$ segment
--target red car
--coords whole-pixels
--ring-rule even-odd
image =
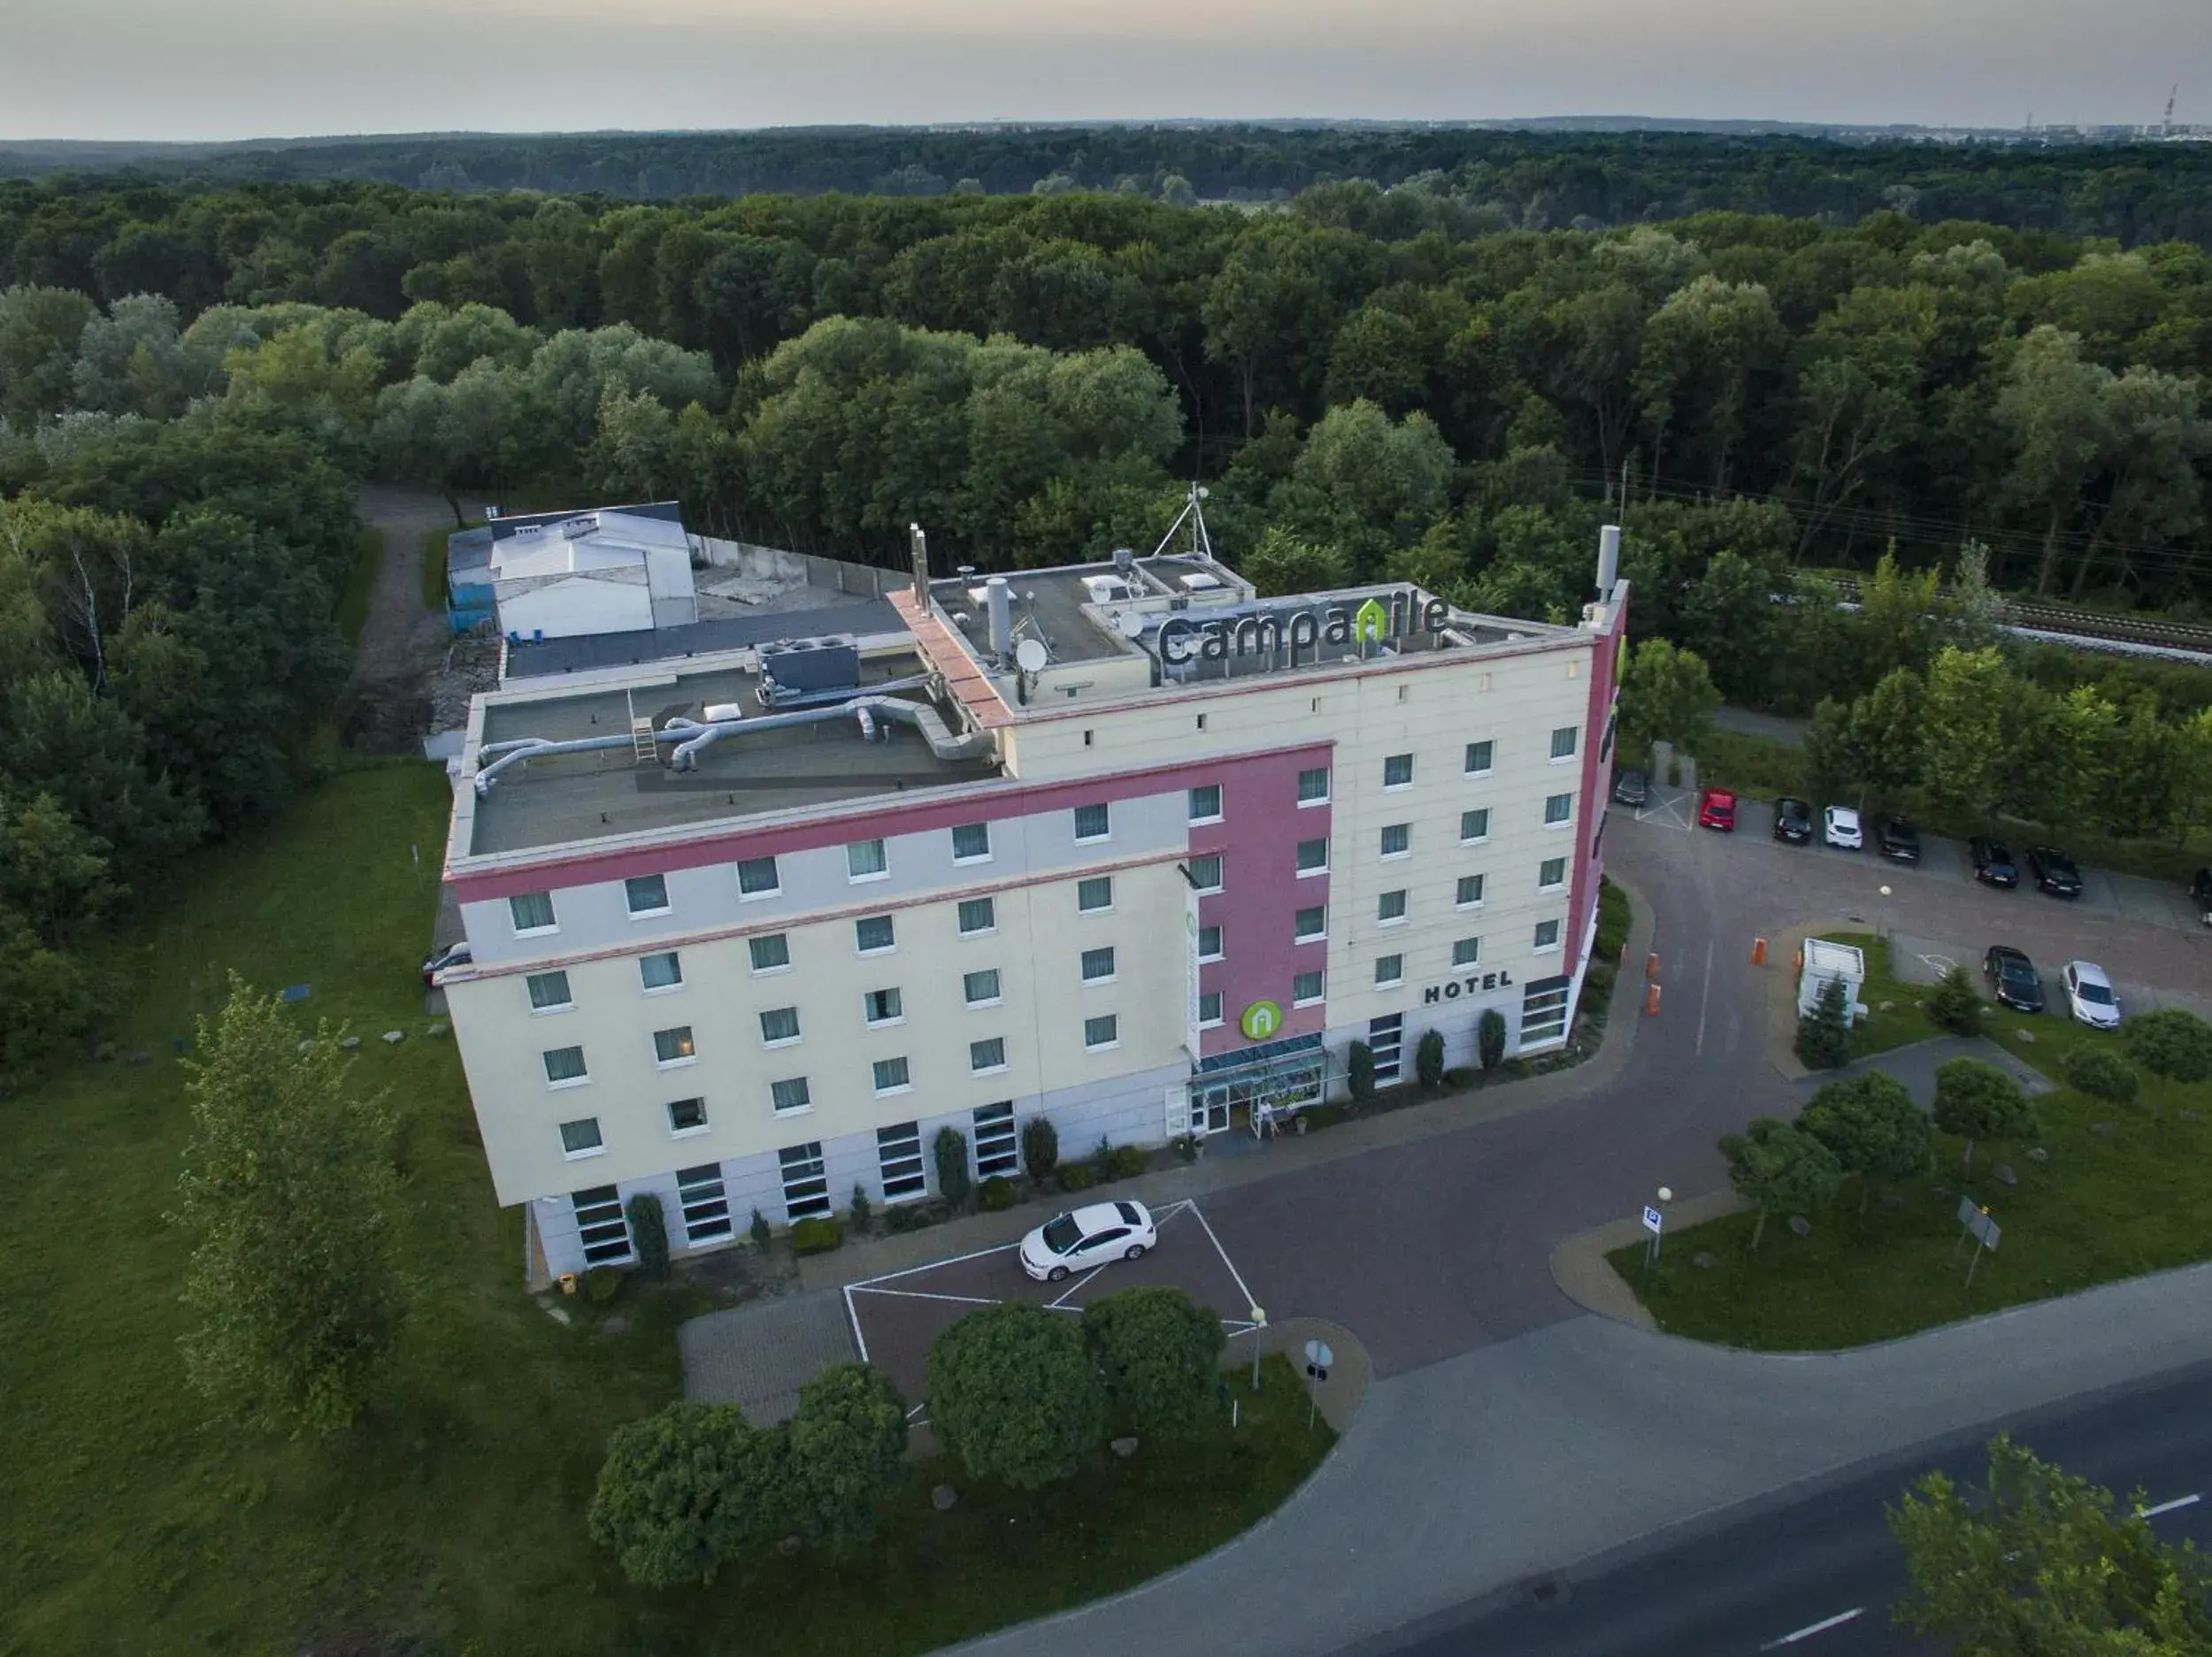
[[[1732,793],[1717,789],[1705,789],[1701,795],[1699,821],[1701,826],[1723,832],[1732,832],[1736,819],[1736,800]]]

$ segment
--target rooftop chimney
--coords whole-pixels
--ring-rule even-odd
[[[1598,602],[1603,603],[1610,601],[1618,575],[1621,530],[1617,525],[1608,525],[1601,527],[1596,582]]]
[[[918,523],[910,523],[910,537],[913,574],[913,589],[918,603],[926,609],[928,603],[928,564],[926,534]]]
[[[993,655],[1002,667],[1007,664],[1012,655],[1010,588],[1005,577],[994,575],[986,583],[990,645]]]

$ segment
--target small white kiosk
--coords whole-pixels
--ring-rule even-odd
[[[1809,938],[1803,947],[1797,1002],[1800,1017],[1813,1012],[1823,986],[1832,979],[1842,982],[1847,1009],[1854,1023],[1867,1011],[1859,997],[1866,977],[1863,953],[1858,947]]]

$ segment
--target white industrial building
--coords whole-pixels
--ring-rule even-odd
[[[501,634],[518,642],[687,626],[699,619],[690,543],[673,502],[495,519],[492,522],[487,564]]]

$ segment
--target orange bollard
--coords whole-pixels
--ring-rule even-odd
[[[1647,955],[1646,968],[1646,975],[1647,978],[1656,979],[1660,972],[1660,958],[1656,951]]]
[[[1659,1012],[1661,999],[1661,986],[1655,981],[1647,986],[1644,1010],[1647,1016],[1655,1015]]]
[[[1751,959],[1754,965],[1762,967],[1766,963],[1767,940],[1764,937],[1759,937],[1755,939]]]

